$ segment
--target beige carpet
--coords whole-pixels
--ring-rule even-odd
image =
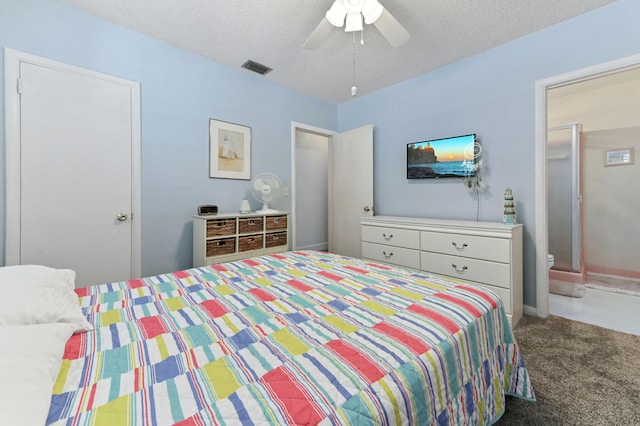
[[[513,330],[521,347],[538,402],[529,402],[508,396],[506,412],[496,425],[500,426],[511,425],[640,425],[640,337],[610,330],[553,316],[543,319],[525,316]]]

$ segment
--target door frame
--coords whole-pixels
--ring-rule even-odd
[[[640,54],[638,54],[588,67],[543,79],[535,81],[535,236],[536,308],[525,306],[525,313],[532,314],[545,318],[549,315],[549,285],[547,265],[548,241],[547,186],[546,145],[547,121],[547,91],[553,88],[575,83],[635,68],[640,67]]]
[[[5,265],[15,265],[20,263],[20,237],[21,221],[20,186],[21,166],[20,145],[21,141],[20,124],[20,102],[19,87],[20,63],[25,62],[38,66],[75,73],[124,85],[131,89],[132,171],[132,236],[131,240],[132,258],[132,278],[141,277],[141,116],[140,83],[23,52],[4,47],[5,124],[5,171],[6,175],[5,188]]]
[[[337,132],[297,122],[292,121],[291,126],[291,219],[292,223],[290,228],[291,232],[291,249],[295,249],[296,233],[296,196],[297,192],[296,173],[296,131],[300,131],[323,136],[328,138],[328,185],[328,238],[329,248],[332,244],[332,187],[331,182],[332,178],[331,173],[331,154],[333,139],[333,135],[337,134]]]

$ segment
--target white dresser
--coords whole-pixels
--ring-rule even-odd
[[[367,259],[449,276],[470,281],[488,288],[500,296],[503,301],[510,323],[514,326],[522,316],[523,308],[523,225],[507,225],[495,222],[485,222],[445,220],[388,216],[362,217],[362,256]]]

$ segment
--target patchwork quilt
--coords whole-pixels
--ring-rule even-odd
[[[96,330],[72,336],[66,346],[63,363],[55,385],[47,424],[52,425],[366,425],[391,424],[437,425],[492,424],[504,413],[505,393],[531,400],[535,399],[526,368],[499,298],[488,290],[452,279],[321,252],[299,250],[144,278],[77,289],[82,309]]]

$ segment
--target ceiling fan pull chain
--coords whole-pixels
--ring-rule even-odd
[[[351,90],[351,94],[353,98],[357,95],[356,76],[356,61],[355,52],[356,44],[355,33],[354,31],[352,37],[353,41],[352,44],[352,48],[353,62],[352,60],[353,67],[352,82],[353,84]]]

